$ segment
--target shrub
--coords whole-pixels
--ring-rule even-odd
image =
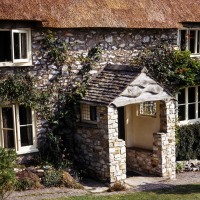
[[[46,187],[58,187],[62,185],[62,172],[60,170],[56,170],[52,169],[51,170],[47,170],[45,173],[43,178],[42,179],[42,184]]]
[[[62,182],[63,186],[70,188],[80,189],[84,189],[84,187],[79,183],[67,172],[63,171],[62,178]]]
[[[194,124],[186,125],[178,127],[176,136],[177,138],[176,150],[176,154],[177,160],[183,160],[196,159],[200,159],[200,142],[199,144],[200,138],[200,123],[196,123]]]
[[[108,192],[121,191],[125,191],[126,189],[125,185],[121,182],[120,181],[116,181],[114,184],[109,187]]]
[[[14,162],[16,158],[16,153],[12,150],[8,150],[1,148],[0,149],[0,198],[1,200],[6,198],[9,194],[14,188],[15,182],[16,181],[15,177],[14,166],[15,162]]]
[[[183,172],[184,168],[184,164],[182,163],[177,162],[176,165],[176,172],[178,173]]]
[[[16,173],[17,179],[15,186],[15,190],[20,191],[24,190],[31,189],[41,188],[43,186],[40,183],[40,178],[35,174],[30,171],[26,170],[23,170],[23,171]]]
[[[182,87],[195,85],[199,84],[200,80],[199,76],[200,72],[200,63],[198,59],[190,58],[191,51],[181,51],[175,49],[167,43],[163,41],[163,42],[157,44],[152,46],[148,46],[135,57],[133,58],[132,63],[135,66],[145,66],[152,77],[165,87],[172,93],[177,93],[178,89]]]

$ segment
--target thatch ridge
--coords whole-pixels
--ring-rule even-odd
[[[95,28],[99,27],[110,28],[177,28],[181,26],[180,22],[200,22],[200,0],[127,0],[24,0],[1,0],[0,9],[0,20],[29,20],[42,21],[43,27],[72,28]]]

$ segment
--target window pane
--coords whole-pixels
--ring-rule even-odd
[[[195,31],[190,30],[192,31],[190,31],[189,40],[190,41],[189,50],[192,52],[190,53],[195,53]]]
[[[25,33],[21,33],[21,57],[22,59],[26,59],[27,57],[27,34]]]
[[[12,130],[3,130],[4,138],[4,147],[7,148],[15,148],[15,144],[14,131]]]
[[[188,88],[188,102],[190,103],[195,102],[195,87],[192,87]]]
[[[19,33],[14,33],[14,59],[20,59],[20,54],[19,39]]]
[[[96,113],[96,106],[90,106],[90,120],[92,121],[96,121],[97,120]]]
[[[200,53],[200,31],[198,31],[197,38],[198,36],[197,41],[197,53]]]
[[[13,114],[12,107],[4,107],[6,108],[2,108],[2,114],[3,124],[3,128],[11,128],[15,127],[13,125]]]
[[[32,121],[31,108],[27,108],[23,106],[19,106],[19,113],[20,125],[32,124]]]
[[[185,117],[185,105],[181,105],[179,106],[178,107],[178,116],[180,121],[187,119]]]
[[[185,102],[185,89],[181,89],[178,94],[178,104],[184,104]]]
[[[180,49],[182,50],[186,50],[186,32],[187,34],[186,30],[181,30],[180,33],[181,38],[180,43]]]
[[[20,127],[21,144],[21,146],[26,146],[33,145],[33,139],[32,126],[22,126],[24,127]]]
[[[150,101],[146,102],[140,103],[139,108],[140,106],[139,113],[141,115],[157,116],[156,115],[156,102]]]
[[[10,31],[0,31],[0,62],[12,61],[10,60],[12,60],[11,57],[11,36]]]
[[[198,103],[198,118],[200,118],[200,103]]]
[[[188,107],[188,119],[195,119],[196,118],[195,115],[195,104],[189,104]]]
[[[86,104],[82,104],[81,107],[81,116],[82,120],[90,120],[90,106]]]

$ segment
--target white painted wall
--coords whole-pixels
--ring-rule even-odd
[[[138,116],[138,104],[134,104],[126,106],[125,107],[125,132],[126,146],[129,147],[137,147],[147,149],[153,149],[153,133],[155,132],[159,132],[160,130],[160,109],[159,102],[157,102],[157,113],[156,117],[144,116]]]

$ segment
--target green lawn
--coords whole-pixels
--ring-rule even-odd
[[[200,184],[195,184],[191,185],[177,186],[175,188],[171,189],[166,189],[153,191],[145,192],[138,192],[130,194],[109,195],[110,196],[96,196],[92,195],[73,197],[57,198],[56,200],[103,200],[196,200],[200,199]]]

